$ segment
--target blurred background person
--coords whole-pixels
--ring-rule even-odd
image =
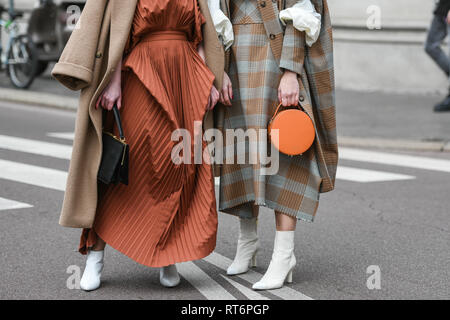
[[[450,19],[450,0],[441,0],[437,1],[433,19],[428,34],[426,42],[425,49],[428,54],[449,77],[450,75],[450,62],[449,55],[442,50],[441,45],[444,40],[448,35],[450,26],[449,27]],[[450,87],[449,89],[449,94],[443,101],[434,106],[434,111],[437,112],[450,111]]]

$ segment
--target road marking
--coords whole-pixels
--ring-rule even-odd
[[[48,135],[47,136],[61,139],[68,140],[74,140],[74,136],[75,136],[74,132],[50,132],[46,134]]]
[[[285,300],[313,300],[309,297],[300,292],[286,286],[285,286],[280,289],[270,290],[270,293],[279,297]],[[215,252],[212,253],[212,254],[205,258],[203,260],[225,271],[231,263],[231,260]],[[247,273],[243,274],[237,275],[236,276],[252,284],[260,280],[263,275],[250,269]]]
[[[450,172],[450,161],[448,160],[425,157],[406,155],[364,150],[349,148],[339,148],[339,157],[342,159],[365,162],[413,168],[445,172]]]
[[[62,159],[70,159],[71,157],[72,147],[65,145],[34,140],[10,136],[0,135],[0,148],[3,149],[46,156]]]
[[[4,179],[46,188],[60,191],[64,191],[66,186],[67,172],[31,165],[4,160],[0,160],[0,179]]]
[[[364,183],[373,182],[391,181],[404,180],[410,180],[416,178],[413,176],[405,175],[373,170],[354,168],[342,166],[338,166],[337,171],[336,178],[342,180]]]
[[[185,262],[177,264],[177,269],[181,276],[184,278],[193,286],[204,296],[209,300],[236,300],[236,298],[227,291],[218,283],[196,265],[192,262]]]
[[[413,168],[437,171],[450,172],[450,160],[437,159],[426,157],[406,155],[391,153],[366,150],[354,148],[340,147],[339,150],[339,158],[341,159],[365,162]],[[73,132],[57,132],[53,133],[48,133],[47,136],[57,137],[70,140],[73,140],[74,136]],[[391,181],[389,177],[387,181]],[[402,181],[403,178],[399,177]]]
[[[224,275],[220,275],[239,291],[243,294],[250,300],[270,300],[270,299],[260,294],[253,290],[248,288]]]
[[[19,209],[26,208],[30,208],[34,206],[32,205],[12,200],[0,197],[0,211],[4,210]]]
[[[340,148],[341,152],[341,159],[386,164],[399,166],[441,171],[450,172],[450,161],[423,157],[404,155],[362,150],[358,149]],[[23,138],[0,135],[0,148],[51,157],[62,159],[70,160],[71,156],[72,147],[67,145],[60,144],[27,139]],[[373,170],[353,168],[344,166],[338,166],[337,175],[337,179],[363,183],[387,181],[407,180],[416,179],[413,176]],[[48,133],[48,135],[57,136],[69,138],[74,133],[67,132],[65,133]],[[220,183],[220,178],[216,178],[214,183],[218,186]]]
[[[387,172],[371,170],[365,169],[353,168],[342,166],[338,166],[336,178],[340,180],[344,180],[348,181],[364,183],[373,182],[391,181],[404,180],[409,180],[417,178],[412,176]],[[215,177],[215,185],[220,187],[220,177]]]

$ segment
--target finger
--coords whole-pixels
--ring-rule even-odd
[[[282,96],[281,91],[282,90],[278,89],[278,100],[281,104],[282,102]]]
[[[206,110],[210,110],[211,98],[210,96],[208,99],[207,107],[206,105]]]
[[[218,95],[214,95],[212,98],[211,109],[213,109],[217,103],[218,101],[218,97],[219,99]]]
[[[105,96],[102,96],[101,103],[101,107],[105,109],[106,109],[107,103]]]
[[[292,106],[294,102],[294,98],[292,94],[290,95],[289,95],[287,99],[288,101],[288,105],[291,106]]]
[[[103,108],[107,110],[108,101],[107,100],[105,96],[104,98],[103,96],[102,101],[101,103]]]
[[[99,106],[102,98],[101,94],[97,99],[96,104],[96,108],[97,110]]]
[[[227,93],[229,105],[231,106],[233,97],[233,93],[232,86],[230,83],[227,87]]]
[[[222,94],[225,106],[226,105],[230,105],[230,99],[228,94],[228,90],[225,88],[222,92]]]
[[[296,104],[296,95],[297,94],[293,93],[290,98],[290,104],[291,106],[295,106]]]
[[[296,106],[297,103],[296,102],[295,97],[292,97],[290,103],[291,106]]]
[[[289,96],[287,96],[284,98],[285,102],[285,106],[288,107],[292,104],[290,104],[290,100]]]
[[[216,106],[219,101],[219,97],[217,94],[216,98],[215,102],[216,102],[215,104]]]
[[[107,109],[110,111],[113,109],[114,101],[109,99],[107,102]]]
[[[291,102],[289,95],[285,95],[284,99],[285,101],[285,105],[286,107],[290,106],[290,100]]]
[[[119,96],[116,101],[117,108],[120,110],[122,105],[121,104],[121,94],[119,94]]]
[[[215,96],[214,103],[212,107],[214,108],[217,104],[219,100],[219,93],[217,92]]]
[[[229,103],[228,99],[229,101],[229,98],[227,96],[226,91],[224,91],[220,94],[221,98],[221,103],[225,105],[228,105]]]

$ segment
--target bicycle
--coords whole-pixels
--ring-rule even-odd
[[[0,66],[1,70],[6,70],[8,76],[15,87],[22,89],[28,88],[33,82],[36,76],[38,65],[38,59],[35,47],[27,34],[21,34],[17,20],[23,14],[14,12],[14,0],[9,0],[9,8],[7,11],[4,7],[0,6]],[[4,50],[2,45],[1,36],[3,30],[7,33],[8,37],[6,49]],[[2,17],[5,11],[8,13],[8,19],[6,20]]]

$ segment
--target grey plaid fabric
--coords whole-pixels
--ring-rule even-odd
[[[217,112],[224,114],[215,118],[223,120],[216,125],[221,129],[265,129],[278,104],[277,91],[283,68],[299,73],[301,94],[301,105],[315,122],[317,138],[312,148],[300,156],[291,157],[280,153],[280,167],[276,175],[262,175],[262,164],[223,164],[220,171],[219,206],[220,211],[244,217],[251,217],[253,204],[267,207],[305,221],[313,222],[319,203],[319,193],[333,190],[337,163],[337,151],[335,117],[333,59],[331,29],[326,2],[321,0],[313,1],[317,10],[323,16],[323,28],[318,42],[311,48],[306,47],[304,34],[298,31],[290,24],[283,28],[278,18],[278,6],[282,8],[292,6],[296,1],[287,0],[278,2],[258,0],[224,0],[221,7],[232,21],[235,35],[235,42],[229,54],[229,75],[233,84],[234,96],[232,107],[218,108]],[[236,140],[226,139],[225,148],[233,148],[238,152]],[[253,154],[248,148],[248,142],[261,138],[250,137],[246,142],[246,160]],[[265,2],[263,11],[260,3]]]

